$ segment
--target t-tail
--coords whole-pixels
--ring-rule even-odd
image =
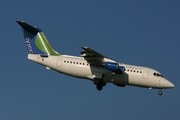
[[[22,27],[24,36],[25,42],[28,52],[28,54],[32,54],[49,55],[57,55],[55,56],[61,55],[53,49],[50,45],[43,32],[41,29],[34,27],[22,21],[15,21]]]

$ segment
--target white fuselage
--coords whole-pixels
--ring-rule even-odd
[[[103,82],[108,83],[113,83],[119,86],[123,86],[128,85],[143,87],[152,88],[164,89],[165,88],[170,88],[174,87],[174,85],[163,77],[154,75],[154,74],[158,73],[159,75],[159,72],[153,69],[145,67],[129,65],[125,64],[121,64],[126,69],[124,74],[116,74],[100,65],[90,64],[82,57],[68,56],[68,55],[40,57],[42,56],[35,54],[28,54],[28,59],[38,63],[46,67],[54,70],[67,75],[85,79],[88,79],[93,81],[95,78],[102,78],[102,74],[103,76]]]

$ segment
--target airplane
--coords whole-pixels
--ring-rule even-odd
[[[63,55],[54,50],[49,43],[43,32],[40,28],[35,27],[28,24],[26,22],[17,20],[16,22],[22,27],[25,44],[27,48],[28,54],[28,59],[39,64],[44,66],[48,69],[51,69],[60,73],[75,77],[89,80],[93,82],[96,86],[97,90],[101,91],[107,83],[112,83],[117,86],[121,87],[125,87],[126,85],[146,88],[153,89],[159,89],[158,94],[162,96],[162,89],[173,88],[174,84],[169,81],[159,72],[153,69],[146,67],[130,65],[119,62],[105,56],[86,46],[82,46],[82,51],[80,52],[80,56]]]

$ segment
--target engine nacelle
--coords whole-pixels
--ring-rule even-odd
[[[105,68],[109,70],[118,74],[123,74],[125,70],[125,67],[123,66],[119,66],[118,63],[108,62],[107,61],[104,65]]]

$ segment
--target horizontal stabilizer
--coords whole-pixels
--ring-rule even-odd
[[[28,30],[29,32],[36,33],[41,32],[43,31],[39,29],[28,24],[23,21],[16,21],[20,26],[26,30]]]

